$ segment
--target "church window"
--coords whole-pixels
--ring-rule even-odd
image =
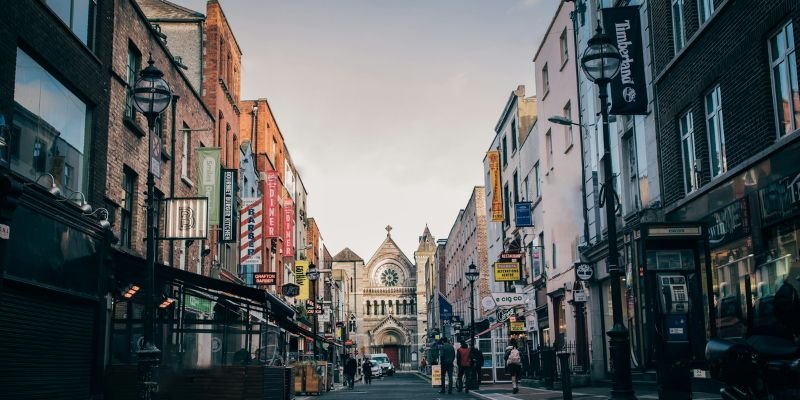
[[[369,315],[370,315],[371,304],[368,300],[366,306],[366,314]]]
[[[415,301],[412,299],[410,302],[411,314],[415,314]]]
[[[393,314],[393,301],[391,300],[389,300],[389,314]]]
[[[398,272],[393,269],[385,269],[381,274],[381,283],[385,286],[397,286],[399,279]]]
[[[385,300],[381,300],[381,315],[385,315],[386,311],[386,304]]]
[[[407,311],[407,300],[403,300],[403,315],[408,314]]]

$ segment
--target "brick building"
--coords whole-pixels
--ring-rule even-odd
[[[760,315],[758,309],[767,309],[777,288],[786,280],[794,284],[799,271],[800,227],[797,153],[800,149],[800,94],[798,90],[796,42],[800,31],[800,2],[789,0],[768,0],[744,2],[697,2],[676,0],[671,2],[652,2],[652,13],[654,46],[656,109],[662,176],[664,210],[667,221],[702,222],[707,230],[710,262],[701,273],[709,279],[703,286],[703,295],[708,300],[706,333],[711,336],[732,337],[744,335],[749,321],[756,325],[769,315]]]

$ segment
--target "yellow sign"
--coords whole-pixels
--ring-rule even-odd
[[[488,151],[487,156],[491,181],[492,198],[491,203],[491,220],[494,222],[500,222],[504,221],[504,213],[500,171],[500,155],[499,151]]]
[[[511,322],[510,324],[510,328],[511,332],[524,332],[525,330],[525,322],[521,321],[519,322]]]
[[[437,387],[441,386],[441,382],[442,378],[441,373],[441,366],[439,365],[434,365],[431,367],[432,373],[431,378],[431,382],[433,387]]]
[[[309,298],[309,292],[310,284],[306,276],[306,272],[309,266],[309,261],[296,261],[295,266],[295,283],[299,285],[300,288],[298,296],[296,298],[300,300],[305,300]]]
[[[521,268],[519,262],[496,262],[494,265],[495,281],[498,282],[517,281],[521,279]]]

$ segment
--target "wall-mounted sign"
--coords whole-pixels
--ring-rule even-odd
[[[645,74],[645,61],[642,50],[643,46],[641,34],[640,6],[630,6],[628,7],[614,7],[602,9],[603,28],[619,51],[621,57],[619,72],[610,82],[610,95],[612,104],[610,114],[619,115],[642,115],[647,114],[648,106],[647,90]]]
[[[281,292],[283,296],[288,297],[294,297],[298,296],[300,289],[299,285],[292,283],[289,283],[282,285]]]
[[[496,222],[500,222],[504,221],[504,215],[502,191],[502,185],[500,173],[500,154],[498,150],[495,150],[487,152],[487,158],[490,175],[491,191],[491,221]]]
[[[533,227],[532,202],[520,202],[515,204],[514,208],[515,212],[515,225],[518,227]]]
[[[284,223],[283,240],[283,257],[294,257],[294,202],[290,199],[285,199],[284,204],[284,214],[283,219]]]
[[[309,261],[296,261],[294,270],[295,282],[299,287],[300,289],[298,296],[298,299],[304,300],[309,298],[309,293],[310,285],[306,275],[309,265]]]
[[[587,299],[585,290],[580,289],[582,290],[574,290],[573,293],[573,301],[576,302],[586,302]]]
[[[196,150],[198,154],[198,180],[197,184],[198,190],[198,196],[207,197],[209,203],[208,207],[209,225],[218,225],[220,212],[219,206],[220,192],[220,148],[203,147]]]
[[[510,325],[510,331],[513,332],[525,332],[525,322],[523,321],[520,321],[516,322],[511,322]]]
[[[521,271],[519,262],[496,262],[494,265],[495,282],[500,282],[517,281],[521,279]]]
[[[262,228],[263,224],[262,201],[260,197],[254,198],[242,199],[243,207],[241,211],[240,222],[240,231],[241,235],[240,248],[240,265],[258,265],[262,264]]]
[[[500,254],[500,260],[505,261],[523,260],[524,254],[522,253],[515,253],[505,252]]]
[[[277,274],[274,272],[257,272],[253,274],[255,284],[261,286],[270,286],[276,284]]]
[[[173,198],[165,200],[165,206],[166,214],[164,239],[206,239],[208,231],[208,199],[204,197],[199,198]]]
[[[700,226],[673,226],[665,227],[653,226],[648,228],[648,235],[651,237],[663,237],[686,236],[701,236],[702,232]]]
[[[522,293],[494,293],[493,291],[492,296],[493,302],[498,306],[504,307],[505,306],[513,306],[524,305],[525,301],[525,295]]]
[[[710,244],[714,246],[722,245],[746,236],[750,234],[749,215],[747,197],[737,200],[722,208],[712,213],[704,219],[708,227],[708,239]]]
[[[486,310],[490,310],[495,309],[496,305],[492,296],[487,296],[482,299],[481,303],[485,311]]]
[[[219,241],[225,243],[229,243],[236,242],[236,227],[234,226],[236,205],[235,204],[236,194],[237,170],[233,169],[223,169],[221,174],[222,178],[222,183],[221,218],[221,233]]]
[[[592,264],[586,263],[576,263],[574,267],[576,276],[578,280],[586,281],[590,280],[593,276],[593,268]]]

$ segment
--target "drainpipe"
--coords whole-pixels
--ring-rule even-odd
[[[175,184],[175,169],[176,157],[175,153],[176,143],[176,135],[177,131],[176,127],[177,111],[177,103],[180,97],[180,96],[173,94],[172,100],[171,125],[171,148],[170,153],[172,158],[171,163],[171,169],[170,190],[169,194],[170,198],[174,198]],[[174,267],[174,240],[169,240],[169,263],[170,267]]]
[[[575,52],[575,72],[576,76],[578,113],[579,141],[582,169],[581,167],[581,177],[582,181],[581,188],[582,200],[583,228],[584,242],[589,244],[588,214],[586,196],[586,182],[584,146],[583,134],[584,130],[583,120],[581,111],[580,78],[580,72],[578,50],[578,14],[585,5],[579,0],[565,0],[574,2],[575,7],[571,14],[571,18],[573,25],[573,40]]]

